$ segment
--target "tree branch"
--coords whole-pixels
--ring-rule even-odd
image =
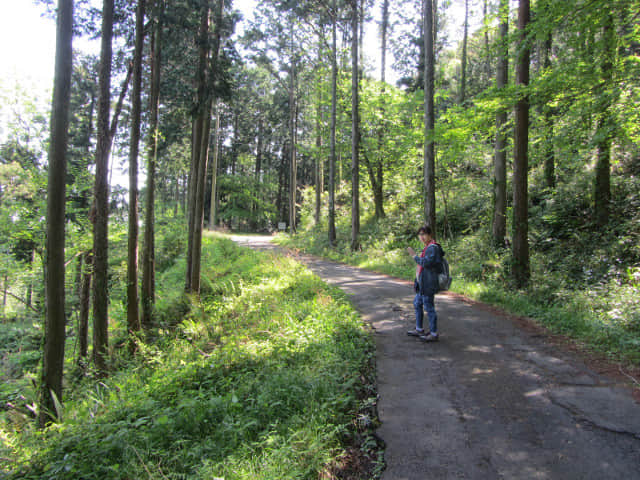
[[[41,314],[42,312],[38,310],[29,304],[28,305],[27,301],[17,296],[6,290],[5,289],[5,293],[26,306],[36,313]]]
[[[122,110],[123,104],[128,88],[132,76],[133,68],[133,62],[129,60],[128,66],[127,75],[125,80],[122,85],[121,90],[117,104],[115,109],[110,128],[109,139],[110,146],[111,145],[115,136],[117,128],[119,116]]]

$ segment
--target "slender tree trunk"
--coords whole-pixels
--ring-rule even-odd
[[[203,114],[201,141],[200,153],[201,157],[198,163],[198,170],[196,174],[197,178],[194,218],[194,230],[191,279],[191,292],[199,295],[200,291],[201,251],[204,217],[204,194],[209,148],[212,103],[210,100]]]
[[[382,24],[382,40],[381,87],[381,101],[380,112],[381,122],[377,129],[378,149],[376,161],[371,162],[363,150],[362,153],[362,159],[367,169],[370,180],[374,200],[375,218],[380,219],[385,217],[383,202],[383,172],[384,156],[383,147],[384,139],[385,105],[384,101],[385,87],[385,81],[386,41],[388,22],[388,0],[383,3]]]
[[[321,201],[323,190],[323,170],[322,149],[321,118],[320,120],[321,112],[321,107],[319,103],[317,114],[318,116],[316,124],[316,153],[314,165],[315,204],[314,222],[317,226],[320,222],[321,212]]]
[[[141,299],[142,309],[141,323],[143,328],[147,329],[151,326],[153,318],[153,309],[155,301],[155,181],[159,131],[158,126],[159,114],[160,76],[162,39],[162,25],[161,20],[164,9],[164,0],[155,0],[154,10],[153,29],[151,35],[151,84],[149,101],[150,113],[149,121],[150,121],[147,151],[148,160],[147,177],[145,227],[143,241],[143,247]]]
[[[386,64],[387,42],[387,35],[389,19],[389,0],[383,0],[382,18],[381,31],[381,73],[382,93],[384,94],[385,90],[385,86]]]
[[[62,403],[62,385],[64,361],[65,331],[65,265],[64,258],[65,236],[65,200],[66,160],[68,141],[69,113],[72,65],[73,0],[58,0],[54,88],[50,126],[51,132],[49,155],[47,210],[46,262],[46,282],[45,286],[46,308],[43,364],[38,425],[43,428],[50,420],[49,414],[56,412],[56,400]]]
[[[219,144],[220,116],[220,106],[218,102],[216,102],[216,115],[214,139],[214,148],[212,165],[211,170],[212,181],[211,183],[210,220],[209,227],[212,231],[214,229],[217,221],[217,210],[216,206],[217,190],[217,174],[218,166]]]
[[[496,114],[496,134],[494,160],[494,177],[493,181],[494,193],[493,236],[494,244],[499,247],[504,246],[506,234],[507,192],[507,138],[505,130],[507,123],[507,112],[503,108]],[[500,18],[499,39],[500,52],[498,58],[496,86],[499,90],[503,90],[507,85],[508,73],[508,16],[509,5],[508,0],[500,0],[499,14]]]
[[[109,207],[108,162],[111,143],[111,137],[109,127],[112,45],[114,0],[103,0],[103,12],[101,46],[101,56],[99,72],[99,86],[96,159],[95,188],[94,260],[93,305],[93,357],[95,365],[99,372],[106,373],[106,358],[108,350],[108,214]]]
[[[232,112],[233,122],[233,139],[231,147],[231,174],[233,177],[236,173],[236,166],[238,158],[238,146],[240,145],[241,141],[239,129],[239,121],[240,113],[237,109]]]
[[[378,158],[375,167],[375,172],[370,172],[374,197],[375,217],[377,219],[385,218],[383,191],[383,178],[384,153],[383,149],[384,141],[384,129],[386,112],[385,103],[386,81],[385,77],[386,73],[386,54],[387,46],[388,12],[389,0],[383,0],[381,34],[381,104],[380,108],[381,114],[381,123],[378,128]]]
[[[434,64],[437,52],[437,37],[439,29],[439,21],[438,4],[438,0],[432,0],[432,7],[433,17],[432,15],[433,23],[433,35],[434,57]]]
[[[332,0],[332,35],[331,66],[332,70],[331,77],[331,106],[330,129],[330,145],[328,191],[329,200],[328,211],[328,239],[331,246],[336,246],[335,207],[335,180],[336,158],[336,112],[337,96],[336,92],[337,88],[337,15],[336,0]]]
[[[600,94],[601,110],[597,126],[597,146],[594,191],[594,206],[596,225],[601,228],[605,227],[608,223],[611,197],[610,179],[611,147],[614,127],[613,116],[611,110],[613,102],[611,89],[613,84],[613,60],[616,54],[614,19],[611,11],[606,11],[604,19],[602,38],[602,64],[601,68],[602,82],[602,90]]]
[[[433,7],[432,0],[425,0],[424,10],[425,14],[424,44],[425,54],[424,91],[425,92],[424,113],[425,134],[424,149],[424,184],[425,206],[424,214],[426,223],[430,225],[434,232],[436,231],[436,209],[435,186],[435,144],[432,138],[435,126],[434,97],[435,57],[434,53],[433,28]]]
[[[264,128],[263,119],[261,116],[258,121],[258,129],[256,153],[255,166],[254,176],[257,185],[259,183],[262,171],[262,161],[264,145]],[[216,129],[215,136],[217,143],[217,135],[218,133]]]
[[[191,163],[189,175],[188,179],[187,194],[185,209],[188,220],[188,230],[186,274],[185,292],[192,292],[192,273],[193,265],[192,261],[193,253],[193,245],[195,225],[195,214],[196,188],[197,181],[196,176],[199,169],[202,127],[202,114],[196,113],[197,116],[192,120],[192,142]]]
[[[129,174],[128,257],[127,282],[127,322],[129,333],[131,334],[140,330],[139,302],[138,291],[138,238],[139,234],[138,221],[138,162],[141,116],[142,52],[144,40],[144,30],[145,0],[138,0],[136,12],[136,28],[132,94],[131,128],[130,139]]]
[[[489,27],[488,4],[488,0],[483,0],[483,19],[484,35],[485,57],[485,62],[484,66],[485,72],[485,80],[488,84],[490,82],[491,68],[491,54],[489,36]]]
[[[517,286],[521,288],[527,285],[530,276],[529,265],[528,222],[528,146],[529,104],[528,97],[521,90],[515,108],[515,134],[514,145],[515,149],[513,179],[513,276]],[[530,7],[529,0],[520,0],[518,15],[518,28],[520,35],[519,57],[517,61],[517,84],[520,89],[528,87],[529,82],[529,70],[530,50],[526,39],[530,17]]]
[[[32,275],[33,273],[33,265],[35,258],[36,251],[32,250],[30,254],[30,258],[28,264],[29,277],[28,282],[26,296],[26,303],[27,307],[32,307],[33,285]]]
[[[2,310],[3,316],[5,315],[7,303],[8,282],[8,276],[6,273],[3,278],[3,293]]]
[[[322,82],[318,82],[317,91],[318,94],[316,116],[316,149],[314,174],[315,196],[315,210],[314,219],[315,225],[319,225],[321,213],[321,200],[323,189],[323,175],[322,134],[322,125],[323,121],[322,114],[323,87]],[[318,65],[322,65],[322,47],[324,44],[324,29],[322,26],[318,46]]]
[[[296,156],[295,133],[296,116],[295,79],[295,63],[293,63],[290,75],[289,95],[290,123],[290,163],[289,196],[289,216],[290,232],[295,234],[296,228],[296,206],[297,184],[297,167]]]
[[[546,104],[543,108],[544,127],[546,132],[547,139],[545,143],[544,162],[544,174],[545,184],[548,189],[554,189],[556,184],[555,177],[555,159],[553,141],[554,133],[553,108]],[[547,70],[551,68],[551,64],[550,57],[552,45],[552,34],[550,30],[544,43],[544,47],[543,67]]]
[[[462,106],[465,102],[466,98],[466,85],[467,55],[468,33],[468,0],[465,0],[465,14],[464,23],[462,52],[461,69],[461,76],[460,97],[459,102]]]
[[[359,110],[359,100],[358,45],[358,0],[351,0],[352,13],[352,118],[352,135],[351,155],[352,159],[351,166],[352,194],[351,250],[356,252],[360,247],[359,239],[360,227],[359,182]]]
[[[88,355],[88,325],[90,305],[90,299],[92,272],[92,251],[84,253],[83,270],[81,277],[80,302],[80,310],[78,323],[79,353],[78,363],[83,363]]]
[[[277,195],[276,206],[278,213],[278,217],[280,221],[286,220],[284,200],[283,198],[285,189],[285,184],[286,180],[285,178],[286,164],[288,161],[287,146],[285,142],[281,152],[280,160],[280,164],[278,170],[278,191]]]

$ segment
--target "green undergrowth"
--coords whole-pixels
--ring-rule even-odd
[[[509,275],[511,257],[509,249],[493,249],[489,236],[479,231],[442,242],[453,276],[452,291],[486,303],[498,306],[513,314],[532,318],[553,332],[571,337],[589,349],[606,355],[610,360],[629,365],[640,366],[640,267],[630,267],[621,261],[621,247],[628,243],[629,234],[623,236],[613,232],[599,236],[595,248],[587,237],[581,245],[575,236],[567,240],[555,240],[551,248],[540,239],[532,245],[531,263],[532,279],[527,289],[515,289]],[[409,280],[413,279],[415,265],[405,251],[405,246],[421,247],[414,238],[401,239],[390,244],[384,221],[377,226],[366,223],[362,236],[362,251],[350,252],[347,230],[339,232],[337,247],[329,247],[325,228],[312,227],[301,231],[294,236],[278,235],[278,243],[316,255]]]
[[[246,479],[304,479],[329,478],[355,445],[372,468],[364,475],[377,476],[382,468],[379,449],[371,432],[375,424],[374,349],[371,336],[343,294],[289,258],[242,249],[227,239],[207,235],[203,246],[202,301],[185,298],[181,293],[185,267],[181,261],[164,272],[160,279],[158,310],[163,326],[153,331],[148,340],[139,342],[137,356],[121,361],[120,369],[101,381],[85,379],[66,389],[64,421],[38,433],[30,424],[18,426],[4,417],[1,432],[2,475],[9,479]]]

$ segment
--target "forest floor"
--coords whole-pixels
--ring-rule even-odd
[[[436,296],[440,342],[427,344],[405,334],[414,327],[412,285],[407,281],[302,254],[281,250],[285,254],[292,254],[323,279],[347,292],[364,319],[373,326],[377,352],[378,412],[381,423],[378,434],[386,444],[384,480],[464,479],[640,479],[640,393],[636,379],[639,372],[626,372],[602,359],[587,355],[566,339],[552,335],[529,319],[513,316],[453,293]],[[273,250],[278,248],[265,236],[233,236],[236,242],[253,248]]]

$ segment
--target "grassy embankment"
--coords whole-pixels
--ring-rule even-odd
[[[334,471],[368,463],[368,475],[377,475],[382,467],[380,451],[370,431],[375,424],[374,350],[371,336],[341,292],[325,284],[304,267],[290,259],[239,248],[228,240],[208,235],[203,246],[203,287],[201,304],[182,295],[184,264],[179,261],[158,275],[158,315],[162,323],[147,340],[139,342],[137,355],[131,358],[124,349],[114,349],[112,373],[102,381],[90,375],[68,374],[63,421],[40,433],[18,408],[0,413],[0,473],[7,479],[143,479],[147,478],[238,479],[333,478]],[[4,367],[18,365],[22,360],[38,356],[37,332],[16,332],[17,326],[2,325]],[[28,378],[36,373],[3,369],[2,401],[19,405],[35,396]],[[12,347],[4,341],[11,337],[35,340]],[[73,371],[73,358],[68,359],[66,367]]]

